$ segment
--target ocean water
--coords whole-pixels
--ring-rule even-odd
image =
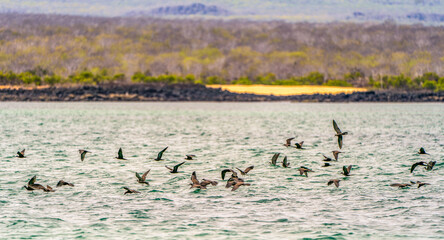
[[[444,237],[444,104],[389,104],[385,103],[327,104],[278,102],[270,103],[168,103],[122,103],[118,102],[96,103],[46,103],[2,102],[0,106],[0,239],[222,239],[439,239]],[[244,179],[252,186],[242,186],[234,192],[226,188],[220,172],[226,168],[245,168],[254,164],[254,168]],[[348,131],[338,162],[333,162],[331,167],[323,168],[322,154],[329,156],[338,147],[331,120],[336,120],[341,130]],[[38,183],[54,187],[60,178],[76,186],[56,188],[55,192],[27,191],[23,187],[35,174]],[[190,175],[195,170],[198,178],[216,179],[220,183],[205,190],[190,189]],[[288,157],[291,169],[269,165],[270,159],[277,152]],[[390,183],[407,183],[412,180],[426,182],[432,184],[419,188],[401,189],[390,187]],[[420,165],[412,174],[409,167],[416,161],[437,161],[434,169],[428,172]],[[282,145],[289,136],[304,142],[305,149],[286,148]],[[137,183],[135,172],[141,173],[149,169],[148,186]],[[186,161],[177,174],[170,174],[164,165],[171,166]],[[302,165],[314,170],[307,177],[299,175],[297,168]],[[157,152],[166,146],[170,146],[163,156],[164,161],[154,161]],[[344,165],[353,165],[350,177],[340,175]],[[341,179],[339,188],[327,185],[328,179]],[[91,150],[82,163],[77,149]],[[15,152],[26,148],[26,159],[15,158]],[[120,146],[127,161],[114,159]],[[142,193],[124,195],[124,186]],[[190,161],[184,160],[185,154],[195,154],[198,158]],[[422,146],[430,155],[415,154]]]

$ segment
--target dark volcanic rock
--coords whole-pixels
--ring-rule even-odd
[[[324,95],[320,94],[306,95],[280,96],[275,96],[248,94],[241,94],[233,93],[219,89],[207,88],[203,85],[185,84],[172,84],[153,83],[149,84],[115,84],[92,86],[58,87],[52,87],[37,89],[0,89],[0,101],[284,101],[307,102],[444,102],[444,92],[439,93],[433,92],[408,92],[386,91],[377,91],[359,92],[350,94]]]

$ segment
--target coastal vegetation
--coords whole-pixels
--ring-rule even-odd
[[[0,14],[0,85],[37,85],[128,83],[128,82],[145,83],[155,82],[172,83],[225,84],[248,85],[256,84],[269,85],[313,85],[391,89],[444,91],[444,55],[444,27],[413,25],[398,25],[392,22],[379,24],[337,23],[288,23],[279,21],[255,22],[240,20],[222,21],[212,20],[136,18],[107,18],[52,15]]]

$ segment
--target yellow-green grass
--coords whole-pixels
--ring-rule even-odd
[[[227,90],[231,92],[240,93],[249,93],[263,95],[272,95],[283,96],[292,95],[315,94],[317,93],[322,94],[338,94],[343,93],[362,92],[368,90],[364,88],[347,87],[325,86],[318,86],[308,85],[294,86],[272,85],[206,85],[207,87],[214,88],[220,88],[223,90]]]

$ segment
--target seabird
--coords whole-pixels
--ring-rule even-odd
[[[18,151],[17,154],[17,158],[25,158],[24,153],[25,155],[25,149],[21,150],[23,151]]]
[[[165,165],[166,168],[170,170],[170,173],[178,173],[177,171],[179,167],[185,163],[186,162],[181,162],[183,163],[180,163],[176,165],[172,168],[169,167]]]
[[[303,146],[304,141],[302,141],[298,143],[295,143],[296,148],[295,146],[295,148],[299,149],[303,149],[302,144]]]
[[[339,187],[339,182],[342,180],[336,179],[333,179],[329,180],[327,184],[328,186],[334,183],[337,188]]]
[[[420,181],[415,182],[413,181],[409,181],[413,184],[418,184],[418,188],[419,188],[426,185],[430,185],[432,184],[420,182]]]
[[[417,166],[419,165],[424,166],[428,166],[428,164],[426,162],[422,161],[418,162],[417,162],[412,165],[411,168],[410,172],[412,173]]]
[[[193,158],[197,156],[191,154],[190,155],[186,155],[185,159],[188,160],[193,160]]]
[[[126,190],[128,190],[123,194],[126,195],[127,194],[140,193],[139,191],[133,190],[127,187],[122,187]]]
[[[79,149],[80,157],[81,157],[81,161],[84,161],[85,157],[87,153],[91,153],[89,151],[81,149]]]
[[[115,157],[116,159],[123,160],[128,160],[123,157],[123,153],[122,148],[119,148],[118,155],[119,156]]]
[[[206,186],[210,184],[214,186],[215,186],[219,183],[216,181],[209,180],[205,179],[202,179],[201,183],[200,181],[201,186]]]
[[[290,164],[287,160],[287,156],[285,156],[283,160],[282,165],[284,168],[288,168]]]
[[[56,187],[60,187],[65,185],[69,186],[74,187],[74,184],[66,182],[62,180],[61,180],[57,183]]]
[[[162,157],[163,153],[168,149],[168,146],[166,147],[162,150],[159,152],[157,156],[154,160],[158,161],[163,160]]]
[[[351,172],[352,165],[347,166],[349,167],[343,166],[343,170],[342,174],[346,176],[349,176],[350,174],[350,170]]]
[[[300,173],[300,175],[306,174],[305,175],[307,178],[308,176],[308,172],[313,172],[312,170],[303,166],[302,166],[298,169]]]
[[[287,147],[290,147],[291,146],[291,142],[294,138],[295,137],[286,139],[286,143],[284,144],[283,145]]]
[[[343,153],[339,151],[334,150],[336,151],[332,151],[333,154],[336,161],[338,161],[338,159],[339,153]]]
[[[338,126],[336,122],[335,121],[334,119],[333,121],[333,125],[334,129],[336,132],[335,136],[339,137],[338,138],[338,143],[340,150],[342,147],[342,141],[343,137],[341,136],[346,135],[349,133],[347,132],[341,132],[341,131]]]
[[[239,188],[239,187],[244,185],[245,186],[250,186],[250,184],[243,182],[245,181],[241,178],[236,177],[238,176],[232,176],[227,182],[226,186],[225,186],[226,188],[233,187],[232,190],[233,191],[234,191]]]
[[[206,186],[210,184],[214,186],[216,186],[218,183],[215,181],[208,180],[204,179],[203,178],[201,182],[200,183],[197,179],[195,171],[194,171],[191,176],[191,179],[192,183],[190,183],[192,189],[193,188],[206,189]]]
[[[332,165],[329,163],[323,163],[325,164],[321,167],[328,167]]]
[[[411,184],[405,184],[396,183],[389,185],[392,187],[406,188],[411,186]]]
[[[28,190],[32,189],[35,190],[40,190],[47,191],[47,190],[43,185],[39,184],[37,184],[35,183],[36,179],[36,175],[28,181],[28,185],[26,188],[26,186],[24,187]]]
[[[150,171],[150,168],[149,170],[145,172],[142,176],[138,175],[140,174],[136,172],[135,174],[137,178],[139,183],[145,184],[149,185],[149,182],[146,181],[146,177],[147,175]]]
[[[52,189],[52,186],[51,188],[48,184],[47,187],[44,189],[42,189],[46,192],[54,192],[56,191]]]
[[[271,165],[276,166],[276,163],[278,158],[280,154],[281,153],[275,153],[272,158],[271,163]]]
[[[429,171],[433,169],[433,168],[436,163],[436,161],[430,161],[425,168],[425,169]]]
[[[241,175],[245,175],[255,167],[253,166],[251,166],[247,168],[243,171],[241,169],[237,168],[236,169],[240,171]]]
[[[206,187],[205,186],[201,186],[200,182],[197,179],[195,171],[194,170],[191,176],[191,179],[192,183],[190,183],[191,187],[189,188],[193,188],[206,189]]]
[[[332,161],[332,159],[324,155],[322,156],[324,157],[323,161]]]
[[[421,147],[418,152],[418,154],[429,154],[427,153],[426,153],[424,148],[422,147]]]

